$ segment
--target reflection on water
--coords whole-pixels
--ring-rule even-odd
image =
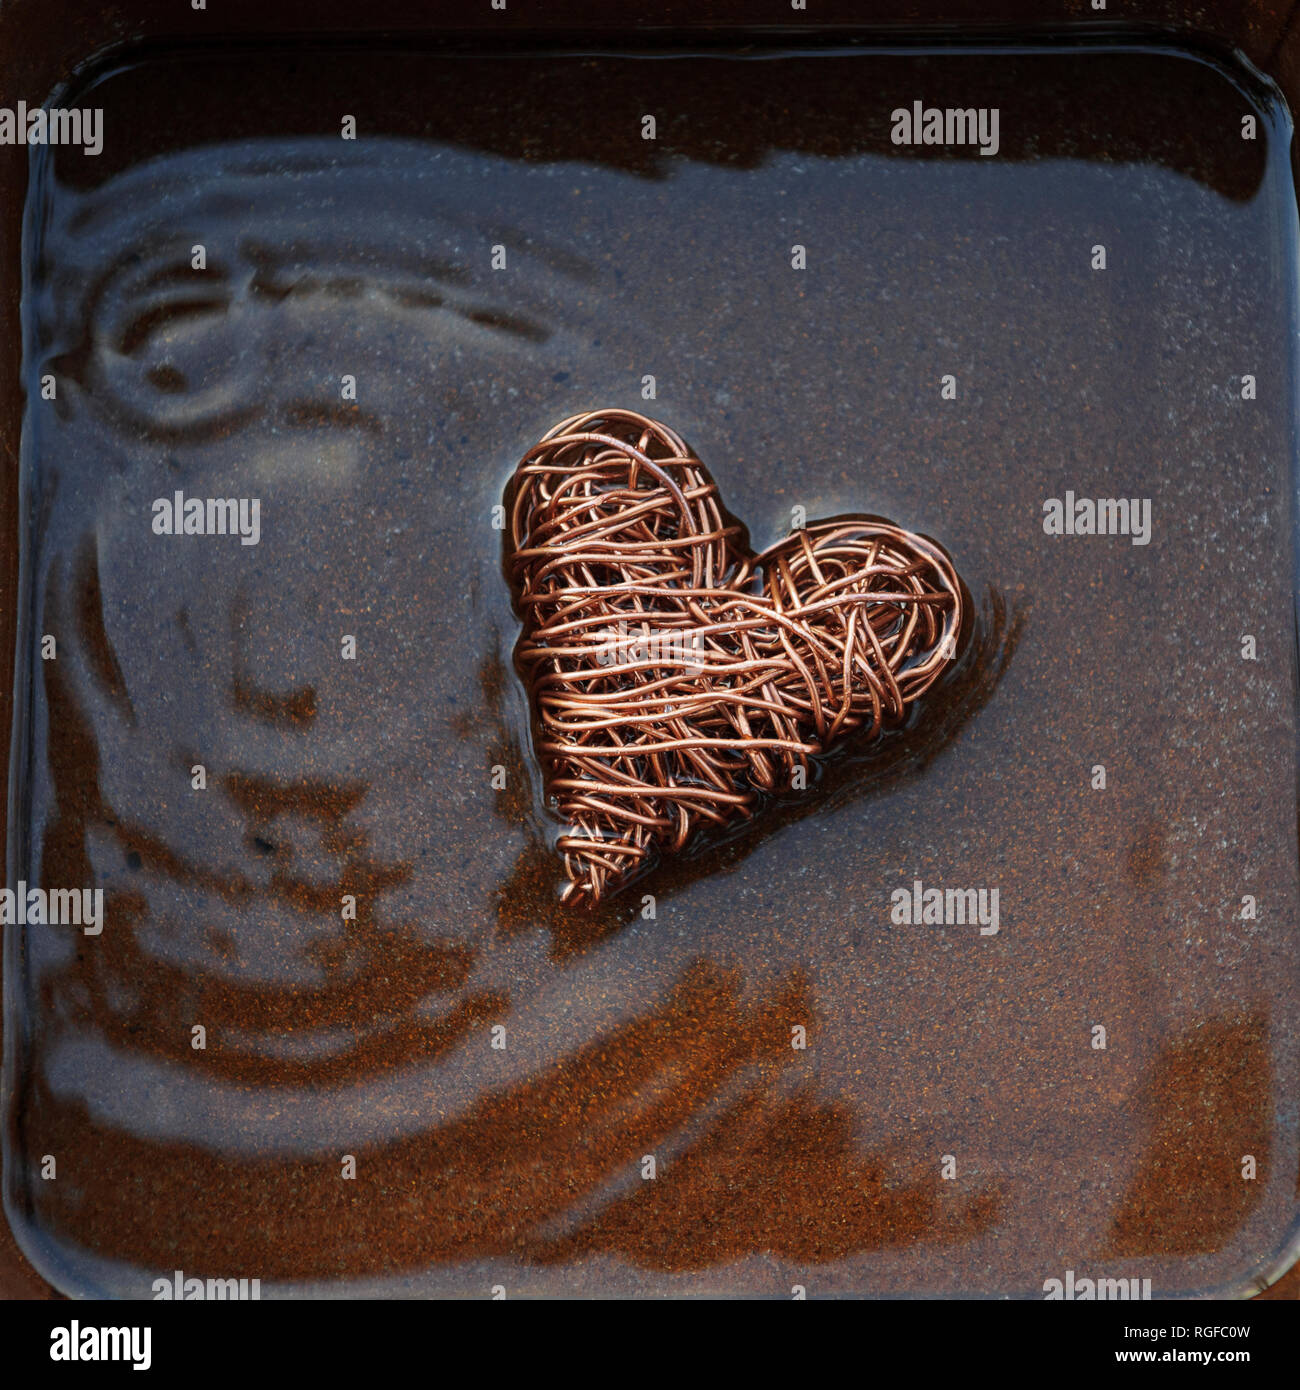
[[[410,864],[384,862],[369,853],[368,836],[346,823],[369,789],[364,784],[260,777],[234,771],[217,783],[240,817],[248,854],[267,865],[258,875],[224,872],[172,845],[166,836],[124,819],[103,797],[94,734],[54,661],[42,665],[47,709],[60,738],[49,747],[50,773],[56,812],[44,839],[46,883],[57,872],[75,882],[95,879],[89,841],[113,844],[142,884],[159,878],[250,915],[271,909],[322,922],[323,932],[301,937],[303,959],[313,967],[312,978],[291,983],[233,978],[212,967],[239,955],[235,940],[213,924],[197,944],[207,968],[154,956],[140,930],[151,916],[148,893],[132,886],[114,890],[107,899],[116,927],[103,951],[81,952],[41,981],[47,1007],[114,1046],[200,1068],[227,1082],[281,1084],[339,1083],[446,1050],[509,1004],[500,993],[466,993],[428,1022],[413,1016],[414,1007],[430,998],[462,991],[477,952],[456,940],[431,940],[411,926],[378,924],[375,907],[390,889],[410,879]],[[329,878],[300,876],[288,828],[309,826],[335,870]],[[288,1034],[303,1048],[313,1036],[327,1038],[342,1029],[350,1044],[317,1057],[258,1055],[257,1044]],[[339,935],[331,932],[345,894],[355,899],[356,913]],[[103,615],[82,605],[80,630],[103,635]],[[197,1020],[214,1036],[211,1047],[194,1051],[189,1030]],[[46,606],[51,617],[63,616],[57,598]],[[244,1038],[251,1051],[228,1043],[232,1038]],[[112,650],[105,640],[104,650],[116,671]]]
[[[1145,54],[1070,61],[989,55],[936,76],[1002,102],[1005,160],[909,158],[848,119],[864,91],[913,92],[942,59],[884,57],[763,63],[764,110],[792,112],[816,75],[828,118],[736,124],[728,96],[758,80],[753,64],[657,64],[683,115],[652,153],[607,121],[565,124],[573,85],[545,81],[548,61],[414,60],[425,90],[477,93],[416,120],[386,56],[350,58],[365,137],[353,146],[299,119],[333,67],[287,67],[272,118],[243,104],[251,69],[217,63],[173,123],[140,123],[166,60],[107,77],[93,94],[133,148],[107,147],[98,175],[42,165],[27,251],[27,375],[57,378],[57,400],[30,406],[24,436],[31,621],[22,641],[29,755],[20,761],[10,863],[43,887],[103,886],[103,936],[29,927],[7,971],[13,1101],[6,1196],[31,1252],[71,1290],[145,1291],[158,1272],[482,1294],[495,1281],[537,1292],[1039,1292],[1044,1278],[1098,1264],[1175,1289],[1231,1284],[1276,1247],[1295,1207],[1296,1145],[1272,1085],[1296,1036],[1294,780],[1289,672],[1219,660],[1205,634],[1236,633],[1247,607],[1264,649],[1288,631],[1289,375],[1247,415],[1185,385],[1276,358],[1291,298],[1273,131],[1247,158],[1212,141],[1160,143],[1118,94],[1143,83],[1172,109],[1235,112],[1244,95],[1204,64]],[[806,513],[877,512],[944,541],[971,586],[973,623],[960,665],[901,731],[824,761],[815,787],[654,872],[638,892],[578,915],[558,907],[553,823],[542,805],[492,509],[521,450],[564,414],[619,400],[664,416],[697,447],[760,549]],[[1141,551],[1044,538],[1038,502],[1069,487],[1153,498],[1154,543]],[[1000,888],[1002,932],[892,926],[889,895],[912,881]],[[261,539],[153,534],[151,502],[175,494],[260,498]],[[1078,245],[1101,235],[1123,250],[1104,284],[1079,270]],[[1249,891],[1268,909],[1243,929],[1233,907]],[[788,270],[792,241],[812,246],[809,275]],[[1242,563],[1204,566],[1204,536]],[[935,383],[951,369],[962,390],[941,408]]]

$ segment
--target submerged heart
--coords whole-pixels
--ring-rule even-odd
[[[593,904],[624,885],[659,854],[679,852],[698,831],[749,816],[765,794],[800,790],[806,784],[809,762],[858,729],[866,738],[897,722],[955,656],[963,618],[962,584],[943,549],[925,538],[874,518],[855,516],[808,524],[757,556],[749,550],[745,528],[727,513],[704,466],[672,429],[630,411],[611,409],[572,417],[553,428],[520,462],[507,488],[507,564],[523,629],[514,657],[529,694],[547,794],[568,830],[557,840],[567,877],[565,899]]]

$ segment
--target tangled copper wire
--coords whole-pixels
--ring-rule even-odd
[[[524,455],[507,488],[507,565],[523,630],[514,657],[529,694],[548,798],[569,828],[558,840],[567,878],[565,900],[595,902],[621,887],[658,853],[680,851],[700,828],[750,815],[762,794],[798,790],[807,780],[808,762],[857,729],[873,736],[898,720],[955,656],[963,615],[962,585],[946,553],[929,540],[884,522],[856,516],[809,524],[757,556],[749,551],[745,529],[726,512],[705,467],[672,429],[631,411],[609,409],[565,419]]]

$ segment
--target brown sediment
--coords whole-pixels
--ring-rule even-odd
[[[317,712],[315,691],[309,686],[283,695],[256,687],[238,677],[231,684],[231,703],[235,710],[272,724],[280,724],[295,727],[306,727],[315,719]]]
[[[232,650],[231,704],[235,712],[255,718],[274,726],[305,728],[312,724],[317,714],[316,690],[310,685],[291,690],[284,694],[263,689],[252,680],[246,668],[241,633],[249,615],[249,604],[242,594],[232,605],[230,619]]]
[[[215,1154],[199,1146],[120,1132],[36,1083],[26,1124],[34,1151],[69,1154],[60,1182],[37,1185],[38,1215],[51,1229],[109,1255],[153,1268],[289,1279],[337,1277],[374,1270],[376,1247],[389,1271],[492,1255],[544,1262],[564,1258],[570,1246],[619,1248],[651,1269],[723,1265],[751,1247],[806,1260],[949,1235],[970,1236],[989,1225],[998,1207],[994,1195],[977,1196],[951,1213],[938,1199],[934,1166],[925,1150],[861,1155],[850,1141],[844,1114],[801,1093],[782,1099],[777,1085],[799,1056],[789,1048],[789,1020],[815,1018],[806,983],[794,974],[752,1003],[744,999],[740,973],[698,960],[647,1012],[573,1049],[540,1073],[485,1096],[463,1117],[380,1146],[353,1146],[358,1179],[341,1182],[338,1156],[254,1157]],[[702,1117],[700,1133],[663,1196],[637,1176],[645,1153],[674,1142],[683,1125]],[[606,1217],[566,1238],[551,1231],[584,1198],[599,1205],[610,1184],[634,1178],[634,1195],[609,1201]],[[693,1229],[674,1222],[715,1202],[715,1218],[746,1217],[716,1242],[692,1242]],[[801,1174],[820,1194],[773,1203],[773,1187]],[[123,1221],[120,1212],[134,1203],[167,1218]],[[739,1098],[710,1118],[707,1105],[735,1085]],[[761,1229],[748,1235],[750,1217],[761,1209]]]
[[[1221,1250],[1260,1202],[1271,1148],[1272,1104],[1267,1017],[1258,1015],[1201,1020],[1195,1030],[1167,1044],[1155,1060],[1137,1105],[1153,1130],[1138,1169],[1118,1209],[1103,1254],[1114,1256],[1193,1255]],[[1243,1177],[1242,1164],[1248,1155],[1255,1159],[1257,1176]]]
[[[1002,1201],[993,1188],[970,1195],[949,1194],[930,1156],[900,1148],[864,1153],[852,1141],[853,1118],[845,1108],[804,1091],[780,1097],[755,1088],[727,1108],[701,1139],[687,1148],[653,1182],[642,1182],[569,1234],[541,1245],[535,1257],[542,1264],[566,1263],[584,1255],[616,1253],[636,1263],[665,1271],[699,1270],[743,1258],[756,1250],[801,1263],[820,1264],[859,1252],[936,1239],[956,1242],[974,1238],[996,1221]]]

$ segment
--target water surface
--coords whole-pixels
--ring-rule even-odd
[[[496,58],[371,51],[157,55],[99,76],[76,101],[105,107],[105,154],[37,153],[26,246],[25,620],[9,880],[106,890],[104,934],[41,926],[9,931],[7,1208],[36,1266],[67,1292],[145,1294],[161,1274],[258,1278],[265,1292],[596,1294],[984,1293],[1033,1296],[1065,1272],[1147,1277],[1168,1294],[1243,1287],[1274,1265],[1297,1219],[1297,913],[1293,568],[1295,220],[1284,117],[1248,79],[1183,54],[1093,50],[1076,53]],[[808,795],[590,915],[566,912],[511,650],[516,636],[491,509],[522,450],[566,414],[615,403],[657,414],[690,439],[760,548],[787,532],[792,513],[876,512],[943,541],[970,587],[978,619],[959,669],[898,735],[830,762]],[[1000,108],[1000,153],[892,146],[889,111],[913,102]],[[1152,542],[1044,535],[1042,501],[1065,494],[1151,499]],[[1001,930],[892,924],[890,894],[913,883],[999,888]],[[261,539],[153,534],[152,502],[175,494],[260,499]]]

